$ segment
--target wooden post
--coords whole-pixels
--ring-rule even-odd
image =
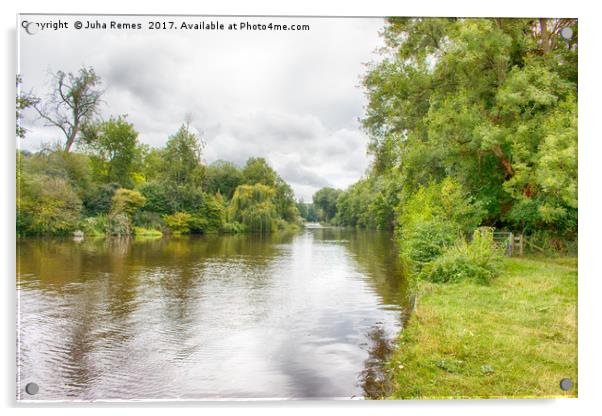
[[[524,238],[523,234],[522,234],[518,236],[519,246],[519,256],[521,256],[521,258],[524,254]]]
[[[514,237],[512,232],[509,233],[508,242],[508,248],[507,253],[508,251],[508,256],[512,256],[513,255],[514,243]]]

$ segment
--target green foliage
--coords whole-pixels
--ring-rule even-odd
[[[119,189],[119,185],[114,183],[110,183],[93,187],[85,196],[83,202],[86,214],[92,216],[100,214],[107,214],[111,209],[113,202],[113,197],[117,189]]]
[[[205,222],[205,225],[201,232],[217,232],[222,228],[226,218],[226,210],[223,201],[210,195],[206,195],[203,203],[199,208],[198,212],[199,216],[203,218]]]
[[[232,234],[237,233],[243,233],[247,231],[247,227],[243,224],[238,222],[225,222],[222,227],[221,232],[226,233]]]
[[[270,187],[275,187],[278,176],[268,163],[264,158],[249,158],[246,163],[242,171],[243,179],[243,184],[254,185],[258,183]]]
[[[306,203],[302,201],[298,201],[296,205],[297,205],[297,209],[301,218],[308,222],[318,222],[319,218],[318,213],[313,203]]]
[[[363,228],[392,229],[395,223],[396,209],[399,204],[401,185],[399,178],[395,171],[390,171],[379,176],[371,175],[355,183],[340,195],[337,201],[337,214],[333,222],[338,224]]]
[[[137,189],[145,199],[144,210],[156,213],[164,214],[176,212],[178,203],[172,199],[169,191],[170,189],[166,184],[153,180],[153,181],[142,183]]]
[[[142,228],[159,230],[163,229],[164,225],[163,219],[159,213],[148,211],[142,210],[138,210],[133,216],[132,221],[135,226]]]
[[[313,196],[313,205],[317,208],[320,219],[321,220],[328,223],[334,218],[337,212],[337,201],[341,192],[341,190],[336,189],[328,187],[318,190]]]
[[[383,31],[389,55],[371,67],[363,80],[369,101],[363,123],[370,137],[369,150],[375,157],[370,176],[380,177],[398,171],[402,205],[418,189],[434,180],[438,182],[449,176],[455,178],[485,211],[483,220],[488,224],[523,230],[528,234],[542,228],[569,239],[576,237],[577,218],[577,36],[567,42],[558,34],[563,27],[570,27],[577,33],[576,19],[476,19],[390,18]],[[373,193],[364,190],[365,196],[370,197]]]
[[[133,233],[136,237],[157,238],[162,237],[162,232],[158,230],[154,229],[149,229],[141,227],[134,227],[133,229]]]
[[[275,222],[278,218],[276,207],[274,203],[275,189],[260,183],[253,185],[242,185],[237,187],[230,204],[228,214],[229,221],[234,221],[239,222],[245,225],[249,231],[258,232],[270,232],[276,228]]]
[[[460,237],[459,228],[454,224],[436,219],[418,222],[406,228],[406,230],[400,238],[401,253],[403,257],[408,259],[415,263],[418,268],[439,256],[450,246],[454,244]]]
[[[187,184],[195,186],[200,185],[202,181],[204,173],[204,169],[201,163],[201,157],[203,145],[201,141],[190,129],[189,125],[183,124],[180,128],[174,135],[169,138],[164,150],[162,151],[163,169],[163,176],[165,180],[172,182],[178,185],[183,185]]]
[[[243,173],[233,163],[224,161],[216,161],[207,167],[205,178],[205,187],[207,192],[211,194],[219,193],[227,200],[231,199],[236,188],[243,183],[244,179]]]
[[[186,212],[176,212],[176,213],[169,215],[164,216],[164,221],[166,225],[172,233],[176,235],[181,234],[186,234],[190,232],[191,221],[193,223],[193,216]]]
[[[123,188],[121,188],[116,190],[112,200],[111,214],[124,214],[131,218],[145,203],[145,199],[139,192]]]
[[[250,185],[262,184],[274,190],[274,194],[271,198],[276,211],[276,215],[289,222],[297,222],[299,218],[299,214],[292,189],[273,169],[264,158],[249,158],[246,163],[242,171],[243,179],[243,184]],[[269,208],[263,213],[269,215]]]
[[[111,236],[128,236],[132,235],[133,231],[131,221],[129,216],[124,212],[117,212],[110,214],[107,218],[106,233]]]
[[[442,181],[421,187],[398,208],[400,212],[396,231],[402,256],[411,260],[418,269],[441,254],[451,245],[471,232],[481,222],[482,211],[478,205],[472,202],[471,198],[465,194],[458,183],[450,178],[446,178]]]
[[[490,283],[492,279],[499,274],[502,258],[502,254],[493,240],[492,232],[476,230],[471,241],[467,243],[464,239],[459,240],[456,244],[448,248],[438,257],[433,260],[424,267],[419,274],[420,278],[437,283],[441,283],[456,282],[464,280],[473,280],[479,283]]]
[[[130,188],[134,186],[134,169],[137,164],[141,164],[142,150],[138,145],[138,134],[133,125],[127,122],[124,115],[116,118],[111,117],[108,121],[87,124],[83,126],[80,141],[86,150],[91,154],[92,162],[96,176],[106,182],[114,182],[119,184],[123,187]]]
[[[17,234],[24,235],[65,234],[72,232],[78,224],[81,207],[81,201],[69,182],[61,177],[55,176],[20,174],[18,185],[17,204],[17,216],[16,220]]]
[[[16,75],[16,88],[17,92],[16,99],[16,136],[21,139],[24,138],[27,131],[21,124],[21,121],[23,117],[23,110],[32,107],[37,104],[38,104],[40,100],[32,94],[23,92],[20,90],[20,86],[22,83],[22,79],[20,75]]]
[[[107,233],[108,227],[108,220],[106,215],[100,215],[93,217],[88,217],[83,219],[79,227],[84,233],[85,237],[98,237],[103,236]]]

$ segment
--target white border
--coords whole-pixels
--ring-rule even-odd
[[[309,411],[331,412],[339,409],[350,415],[364,415],[368,412],[383,411],[458,414],[504,414],[519,412],[554,414],[585,413],[602,408],[598,401],[602,358],[598,355],[602,349],[599,318],[602,314],[600,309],[601,279],[597,263],[601,231],[599,215],[600,193],[600,129],[596,121],[601,118],[598,102],[602,94],[600,87],[601,17],[592,2],[507,0],[502,2],[472,2],[468,0],[404,2],[400,0],[390,2],[375,0],[327,2],[323,0],[305,0],[294,3],[272,0],[205,1],[196,3],[178,0],[126,3],[122,0],[106,0],[102,2],[22,0],[12,4],[2,3],[0,16],[3,34],[2,75],[2,110],[4,131],[1,170],[3,196],[1,205],[2,237],[2,263],[6,269],[3,274],[2,303],[2,371],[0,386],[4,407],[8,407],[9,414],[28,414],[42,410],[47,415],[79,414],[83,410],[97,415],[123,407],[132,414],[163,414],[168,407],[175,407],[180,412],[194,414],[209,411],[219,413],[241,410],[253,414],[305,414]],[[14,194],[15,190],[14,127],[14,81],[16,43],[15,20],[17,12],[26,13],[42,12],[159,14],[284,15],[378,16],[391,15],[428,16],[517,16],[578,17],[580,29],[579,160],[580,250],[579,273],[579,399],[460,400],[450,401],[370,402],[281,401],[221,402],[162,402],[71,404],[66,409],[64,404],[46,403],[42,405],[15,403],[15,240],[14,236],[15,218]]]

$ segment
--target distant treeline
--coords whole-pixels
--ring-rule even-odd
[[[553,251],[575,250],[578,230],[577,171],[577,146],[578,28],[576,19],[469,19],[447,18],[389,18],[383,31],[386,47],[382,61],[371,65],[363,80],[369,103],[361,123],[370,137],[369,150],[375,159],[365,177],[345,190],[325,188],[316,193],[313,201],[321,221],[336,225],[395,230],[401,251],[417,271],[434,280],[452,280],[462,275],[486,279],[496,273],[489,263],[491,237],[482,227],[505,229],[527,235],[540,246]],[[466,240],[479,226],[481,230],[468,246]]]
[[[201,160],[201,141],[185,124],[167,142],[164,148],[151,148],[138,142],[138,134],[124,116],[86,126],[77,144],[77,152],[66,152],[64,148],[47,149],[34,153],[22,151],[18,153],[17,234],[22,235],[61,235],[80,230],[86,235],[160,235],[164,232],[179,234],[189,233],[241,232],[246,231],[267,232],[298,224],[300,219],[292,189],[268,164],[264,158],[250,158],[242,169],[230,162],[218,161],[206,166]]]

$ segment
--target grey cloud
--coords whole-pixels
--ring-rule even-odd
[[[139,132],[141,141],[160,147],[176,131],[187,113],[194,115],[193,124],[201,133],[206,143],[204,158],[209,163],[218,159],[230,160],[240,165],[250,156],[264,156],[283,177],[291,183],[297,196],[309,201],[314,192],[322,186],[346,187],[364,174],[369,162],[366,153],[367,138],[361,131],[357,120],[362,114],[365,98],[358,85],[365,70],[363,64],[375,58],[373,51],[383,43],[378,33],[383,23],[382,19],[252,18],[247,20],[278,22],[284,20],[310,24],[310,32],[257,32],[235,33],[173,31],[160,33],[146,30],[135,32],[81,31],[76,33],[56,31],[22,37],[20,70],[23,76],[25,89],[33,88],[40,94],[46,89],[48,70],[76,71],[82,64],[93,66],[104,80],[106,105],[102,109],[103,117],[126,113]],[[23,149],[36,150],[42,143],[62,139],[59,131],[44,126],[28,113],[25,122],[31,133],[19,144]],[[226,23],[240,20],[235,18],[219,18]]]

